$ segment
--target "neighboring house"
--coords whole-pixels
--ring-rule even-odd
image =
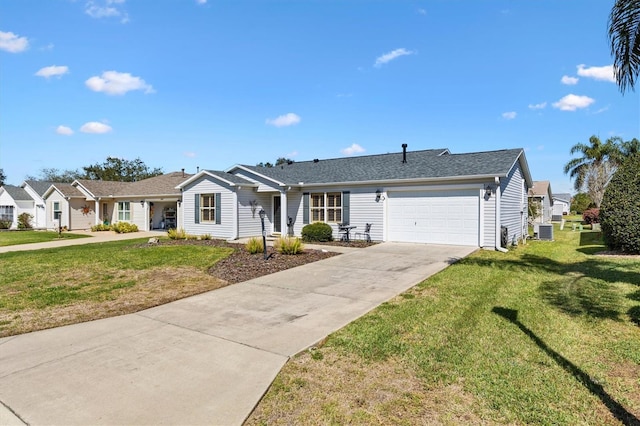
[[[46,227],[49,229],[57,229],[59,226],[71,230],[75,230],[90,229],[95,223],[95,211],[93,210],[91,201],[87,199],[86,194],[81,191],[70,183],[52,183],[43,196],[46,207]]]
[[[531,201],[538,203],[539,207],[538,215],[533,220],[534,223],[547,223],[551,221],[553,212],[553,197],[550,182],[548,181],[535,181],[532,188],[529,191],[529,197]]]
[[[18,225],[18,218],[21,214],[26,213],[33,215],[34,207],[34,201],[28,193],[23,188],[12,185],[5,185],[0,188],[0,221],[6,222],[10,222],[9,229],[17,229]]]
[[[135,224],[142,230],[177,228],[179,224],[181,192],[175,187],[190,176],[182,172],[174,172],[135,182],[122,182],[87,180],[76,180],[70,184],[53,184],[47,191],[45,197],[48,214],[47,228],[55,228],[52,221],[56,211],[60,211],[63,226],[67,226],[69,230],[88,229],[97,224],[110,224],[123,221]]]
[[[570,212],[570,207],[572,198],[571,194],[567,193],[561,193],[559,194],[553,194],[553,215],[568,215]]]
[[[408,152],[403,144],[403,152],[388,154],[288,163],[271,168],[243,165],[236,165],[225,171],[203,170],[177,186],[183,193],[183,227],[187,233],[199,235],[208,234],[216,238],[234,239],[262,234],[259,210],[265,209],[267,233],[277,235],[300,235],[304,225],[317,221],[329,223],[334,230],[334,237],[338,238],[338,223],[347,223],[357,227],[351,232],[363,231],[367,222],[372,224],[370,235],[373,240],[465,245],[494,249],[500,246],[501,227],[507,229],[509,243],[516,243],[527,236],[527,191],[533,185],[523,149],[515,149],[452,155],[447,148]]]
[[[43,197],[46,192],[54,182],[31,180],[26,180],[20,185],[30,196],[35,201],[34,210],[32,213],[33,217],[33,224],[34,228],[47,228],[46,205]]]

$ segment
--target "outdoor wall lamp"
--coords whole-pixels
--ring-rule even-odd
[[[143,208],[144,206],[144,200],[141,200],[140,203]]]
[[[378,188],[378,190],[376,190],[376,196],[375,201],[378,202],[380,201],[381,197],[381,192]]]
[[[485,194],[488,199],[492,194],[492,187],[491,185],[487,185],[485,189]]]

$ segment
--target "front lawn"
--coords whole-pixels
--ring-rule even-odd
[[[579,232],[555,226],[555,242],[533,241],[505,254],[492,251],[479,251],[420,284],[329,337],[325,343],[290,360],[250,418],[247,424],[541,424],[640,425],[640,258],[595,255],[604,250],[598,233],[589,231]]]
[[[32,231],[4,231],[0,232],[0,247],[5,246],[25,244],[53,241],[63,239],[72,239],[89,237],[88,235],[74,234],[65,232],[60,235],[56,232],[50,231]]]
[[[146,245],[146,239],[113,242],[0,254],[0,337],[133,312],[195,294],[221,287],[228,283],[209,274],[208,269],[220,260],[230,255],[234,249],[225,247],[186,245]]]

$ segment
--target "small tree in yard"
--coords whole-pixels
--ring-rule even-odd
[[[34,217],[30,214],[25,212],[18,216],[18,229],[31,229],[32,225],[31,221]]]
[[[627,159],[611,180],[604,195],[600,212],[600,220],[605,242],[610,249],[622,251],[628,253],[640,254],[640,154],[635,154]]]

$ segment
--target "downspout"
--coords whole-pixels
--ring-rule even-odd
[[[495,225],[495,246],[496,250],[505,253],[509,251],[505,248],[501,247],[501,194],[500,181],[499,177],[495,177],[496,190],[495,191],[496,212]]]

